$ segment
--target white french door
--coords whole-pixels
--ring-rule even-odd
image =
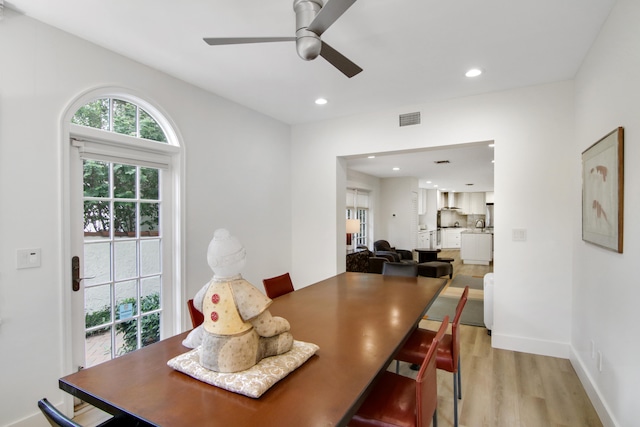
[[[174,290],[172,266],[172,225],[170,163],[163,157],[110,146],[105,151],[102,143],[72,137],[71,160],[71,242],[72,294],[73,364],[79,368],[93,366],[158,341],[174,332]]]

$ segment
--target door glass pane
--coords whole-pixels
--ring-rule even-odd
[[[129,165],[120,165],[116,164],[113,168],[114,186],[114,198],[136,198],[136,167]]]
[[[140,203],[140,227],[141,235],[150,236],[159,236],[159,203]]]
[[[110,202],[106,201],[90,200],[84,201],[84,236],[89,238],[94,237],[109,236],[110,228]]]
[[[109,284],[90,287],[85,287],[85,328],[90,329],[96,326],[107,324],[112,321],[111,298],[111,288]]]
[[[84,282],[85,286],[101,283],[109,282],[111,279],[111,243],[108,238],[106,242],[97,242],[85,243],[84,248]]]
[[[160,239],[150,239],[140,241],[141,249],[141,275],[145,276],[160,273],[160,266],[161,262],[160,251]]]
[[[115,299],[116,313],[115,311],[116,320],[124,320],[137,315],[137,300],[136,296],[137,280],[118,283],[115,286],[116,290]]]
[[[83,182],[84,194],[85,197],[98,197],[102,198],[109,197],[109,179],[110,175],[109,170],[109,164],[104,162],[92,160],[84,160],[84,178]]]
[[[135,350],[138,348],[138,320],[136,318],[123,322],[116,325],[116,356],[120,356]]]
[[[153,313],[146,316],[143,316],[141,320],[142,327],[141,338],[141,346],[143,347],[154,343],[160,341],[160,317],[159,313]]]
[[[137,275],[137,244],[135,240],[129,240],[125,241],[120,241],[114,242],[115,252],[115,280],[121,280],[134,277]]]
[[[141,280],[141,290],[142,312],[143,313],[160,309],[161,281],[160,276],[155,276],[147,278]]]
[[[158,194],[159,188],[158,189],[159,169],[146,168],[140,167],[140,198],[150,200],[158,200]]]
[[[90,331],[85,333],[85,348],[86,358],[85,366],[88,367],[94,366],[105,361],[111,360],[112,348],[111,332],[112,326],[105,327]]]
[[[130,202],[114,202],[114,233],[115,237],[135,237],[137,228],[136,225],[136,203]]]

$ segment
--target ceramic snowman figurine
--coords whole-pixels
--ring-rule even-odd
[[[194,298],[194,306],[204,314],[204,323],[186,340],[201,341],[200,350],[200,364],[206,368],[218,372],[236,372],[248,369],[264,358],[284,353],[291,349],[294,337],[289,333],[290,325],[286,319],[272,316],[268,308],[272,301],[251,284],[242,278],[240,273],[246,263],[245,250],[237,238],[233,236],[225,229],[217,229],[208,247],[207,260],[214,273],[213,278],[198,293]]]

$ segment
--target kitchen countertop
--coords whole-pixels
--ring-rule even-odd
[[[480,229],[468,229],[464,231],[462,231],[462,234],[494,234],[494,231],[492,230]]]

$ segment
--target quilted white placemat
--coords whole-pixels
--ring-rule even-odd
[[[286,353],[279,355],[265,358],[248,370],[234,373],[221,373],[209,370],[199,364],[199,348],[194,349],[173,358],[167,362],[169,366],[194,378],[212,385],[253,398],[258,398],[272,386],[307,361],[320,348],[315,344],[294,340],[292,349]]]

